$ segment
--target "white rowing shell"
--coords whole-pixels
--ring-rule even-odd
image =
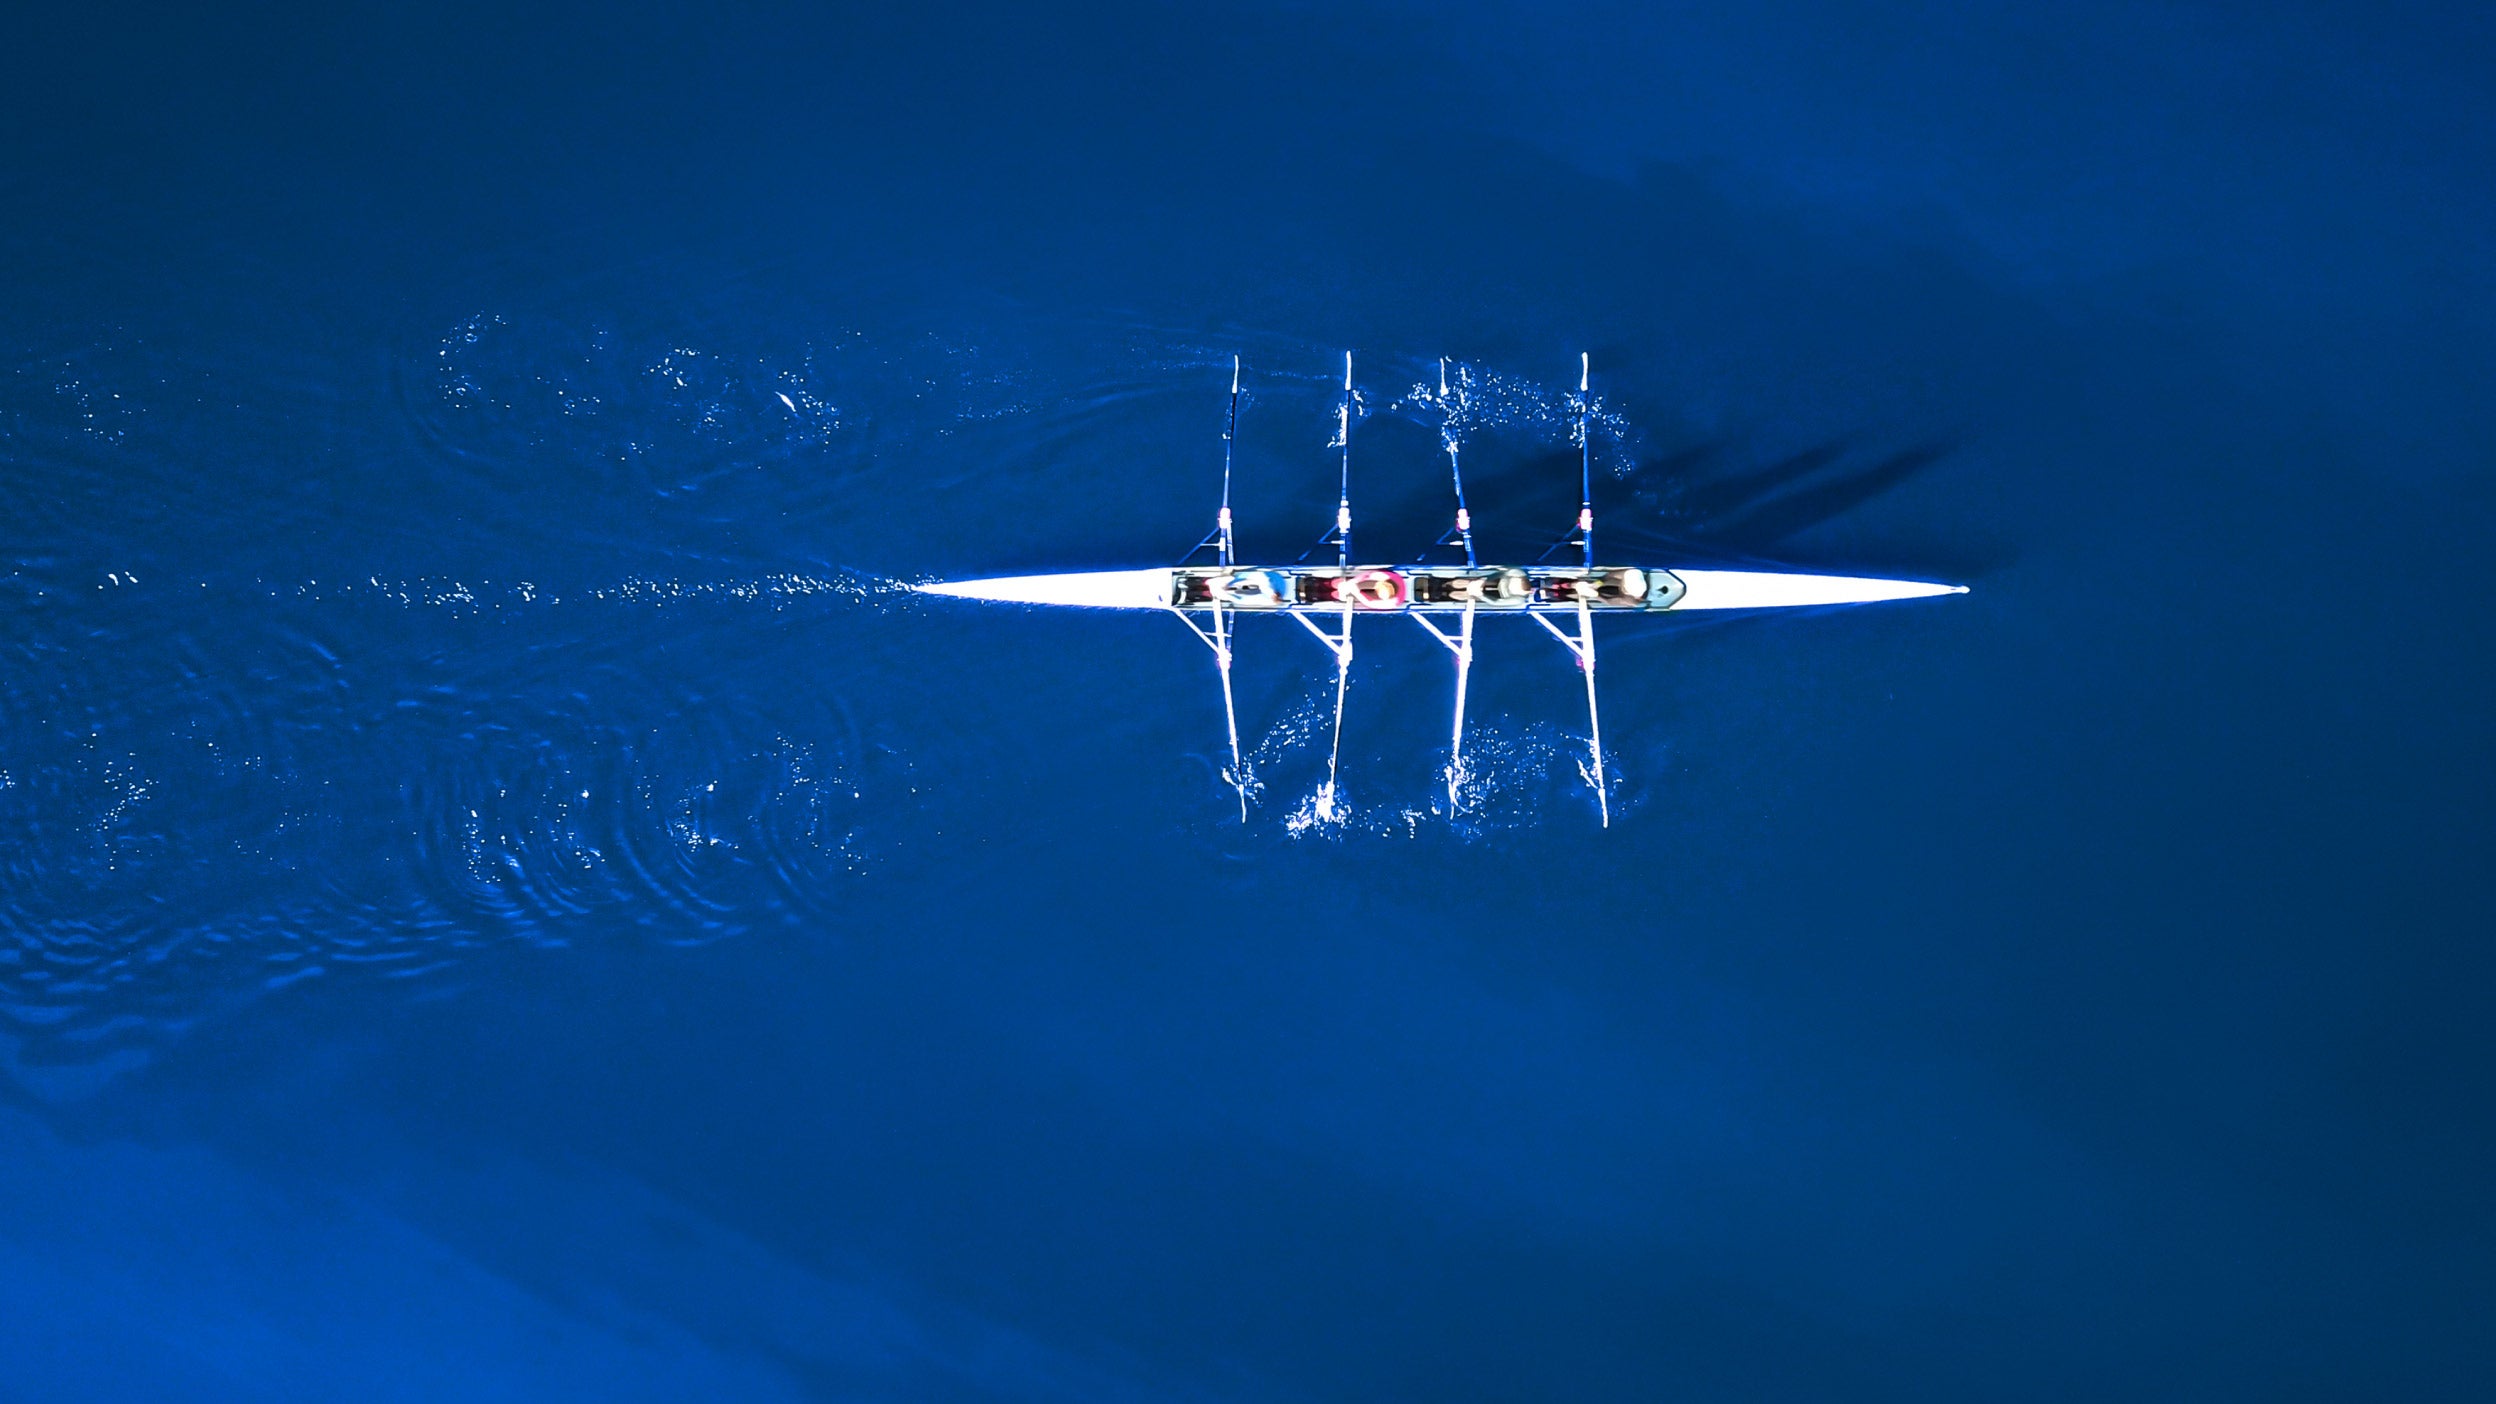
[[[1799,607],[1878,602],[1968,593],[1966,586],[1891,579],[1771,572],[1677,569],[1672,573],[1685,583],[1686,593],[1668,608],[1676,611]],[[1021,576],[919,584],[913,588],[924,593],[1003,603],[1092,608],[1169,609],[1174,571],[1165,567],[1135,570]]]

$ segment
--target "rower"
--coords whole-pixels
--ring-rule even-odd
[[[1437,577],[1441,592],[1437,598],[1445,603],[1493,606],[1524,599],[1530,592],[1523,572],[1511,569],[1484,572],[1453,577]],[[1421,598],[1417,587],[1416,598]]]
[[[1344,582],[1338,582],[1338,598],[1347,598],[1357,608],[1380,610],[1400,609],[1406,604],[1407,590],[1405,578],[1396,571],[1384,569],[1369,569],[1357,572],[1349,578],[1347,596]]]
[[[1215,601],[1236,607],[1257,608],[1271,607],[1276,601],[1276,594],[1271,577],[1266,571],[1243,570],[1226,575],[1209,577],[1206,583],[1209,597]]]

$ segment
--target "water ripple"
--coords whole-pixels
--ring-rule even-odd
[[[436,989],[478,951],[634,940],[694,944],[765,928],[839,932],[843,907],[895,852],[989,822],[1005,775],[1045,811],[1050,783],[1104,783],[1065,771],[1066,730],[1033,709],[1087,708],[1086,754],[1180,756],[1203,743],[1195,707],[1099,705],[1133,641],[1056,622],[930,611],[888,572],[998,570],[1080,555],[1178,550],[1202,522],[1172,491],[1138,495],[1139,468],[1186,443],[1209,498],[1226,353],[1151,329],[1095,327],[1084,355],[926,331],[767,338],[733,318],[655,326],[628,318],[507,310],[463,318],[407,348],[376,387],[362,370],[226,346],[206,365],[127,339],[34,348],[0,382],[1,501],[21,528],[0,573],[0,825],[0,1060],[39,1088],[127,1065],[201,1020],[278,991],[369,979]],[[1425,747],[1361,757],[1319,806],[1330,682],[1250,722],[1254,835],[1369,840],[1513,833],[1586,796],[1573,737],[1479,712],[1453,815]],[[1333,420],[1328,355],[1265,343],[1245,466],[1283,501]],[[1445,404],[1431,381],[1379,411],[1539,446],[1566,435],[1567,395],[1460,366]],[[1214,764],[1205,790],[1167,791],[1178,827],[1230,846]],[[1383,386],[1424,363],[1369,357]],[[1630,436],[1598,405],[1599,453]]]

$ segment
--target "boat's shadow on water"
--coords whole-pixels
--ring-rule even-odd
[[[1870,533],[1823,532],[1823,528],[1851,526],[1849,516],[1954,459],[1965,446],[1957,439],[1932,439],[1902,447],[1876,448],[1850,437],[1831,439],[1763,461],[1731,440],[1707,440],[1642,458],[1623,476],[1598,470],[1592,486],[1599,556],[1645,563],[1776,568],[1976,582],[2014,563],[2009,547],[1971,543],[1961,535],[1924,540],[1885,523]],[[1565,535],[1577,507],[1579,456],[1570,449],[1502,459],[1485,453],[1466,465],[1466,483],[1476,525],[1477,548],[1486,560],[1535,560]],[[1438,485],[1398,493],[1376,519],[1376,538],[1397,544],[1399,558],[1416,554],[1448,507],[1443,471]],[[1840,546],[1823,539],[1841,535],[1856,537]]]

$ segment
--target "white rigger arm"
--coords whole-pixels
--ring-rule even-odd
[[[1544,613],[1536,612],[1531,616],[1576,658],[1585,678],[1590,724],[1589,760],[1582,770],[1597,795],[1603,828],[1608,828],[1608,801],[1600,729],[1598,697],[1596,686],[1596,655],[1592,625],[1592,613],[1585,601],[1579,600],[1576,610],[1578,628],[1575,638],[1554,624]]]
[[[1242,823],[1247,819],[1248,785],[1240,739],[1232,674],[1234,625],[1230,610],[1217,598],[1210,603],[1211,627],[1200,625],[1183,610],[1172,610],[1212,650],[1216,660],[1223,697],[1229,745],[1233,761],[1228,777],[1237,792]],[[1241,359],[1235,355],[1229,411],[1225,429],[1223,486],[1215,533],[1197,548],[1214,547],[1218,563],[1226,568],[1235,564],[1231,494],[1241,377]]]
[[[1576,604],[1577,634],[1573,639],[1540,611],[1533,614],[1534,619],[1568,649],[1577,660],[1585,679],[1590,723],[1589,762],[1582,770],[1597,796],[1602,825],[1608,829],[1609,809],[1601,740],[1592,613],[1586,600],[1581,597]],[[1581,506],[1576,530],[1583,543],[1585,567],[1592,570],[1594,559],[1591,484],[1590,357],[1581,353],[1581,386],[1577,399],[1577,433],[1581,446]]]
[[[1451,817],[1461,806],[1461,788],[1464,778],[1463,737],[1477,604],[1469,599],[1453,636],[1418,611],[1409,616],[1452,652],[1455,669],[1455,683],[1450,756],[1446,779]],[[1451,407],[1446,358],[1439,363],[1439,402],[1448,419],[1441,432],[1449,460],[1456,507],[1453,527],[1435,545],[1461,544],[1468,569],[1479,566],[1461,475],[1458,411]]]
[[[1319,818],[1331,821],[1339,814],[1337,803],[1341,740],[1352,653],[1353,603],[1348,591],[1343,593],[1339,632],[1331,637],[1305,614],[1295,612],[1291,615],[1334,655],[1337,667],[1337,689],[1328,776],[1318,807]],[[1349,572],[1352,513],[1349,501],[1349,444],[1354,404],[1352,356],[1347,350],[1337,438],[1341,452],[1338,511],[1334,528],[1328,535],[1338,547],[1338,569]],[[1321,537],[1319,545],[1326,544],[1328,537]]]
[[[1419,612],[1409,616],[1452,652],[1455,668],[1455,683],[1450,758],[1446,779],[1451,816],[1461,805],[1460,789],[1464,778],[1463,741],[1470,667],[1473,661],[1473,646],[1476,605],[1469,601],[1464,608],[1457,631],[1452,635]]]

